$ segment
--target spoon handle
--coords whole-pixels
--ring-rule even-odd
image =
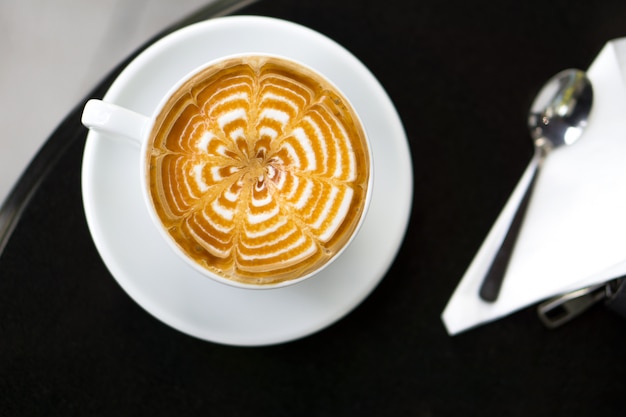
[[[480,298],[488,302],[495,302],[498,297],[504,278],[506,272],[523,222],[542,162],[542,156],[539,156],[532,177],[516,211],[510,225],[506,235],[503,240],[481,285],[479,292]]]

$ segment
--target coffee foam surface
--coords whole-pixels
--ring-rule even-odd
[[[350,238],[363,212],[369,177],[369,156],[364,133],[350,106],[332,86],[314,73],[295,64],[278,58],[256,56],[231,59],[206,69],[184,84],[166,105],[155,123],[149,149],[148,170],[151,197],[158,216],[165,228],[179,246],[200,264],[224,278],[251,284],[269,284],[297,278],[317,269],[341,249]]]

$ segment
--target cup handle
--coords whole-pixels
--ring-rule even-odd
[[[128,139],[137,146],[140,146],[144,132],[149,122],[148,117],[117,105],[96,99],[90,99],[85,105],[82,115],[81,121],[84,126],[95,131],[119,136]]]

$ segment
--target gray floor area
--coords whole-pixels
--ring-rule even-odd
[[[0,131],[0,203],[4,200],[11,187],[50,133],[87,92],[111,69],[138,46],[169,24],[210,2],[209,0],[0,0]]]

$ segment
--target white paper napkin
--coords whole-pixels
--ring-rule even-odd
[[[491,321],[552,296],[608,280],[626,273],[626,39],[621,38],[607,43],[588,70],[588,76],[593,84],[594,100],[588,126],[575,146],[557,149],[548,156],[540,173],[498,300],[493,303],[483,302],[478,295],[479,288],[498,246],[503,239],[514,212],[530,179],[532,161],[463,277],[443,313],[442,318],[449,334],[453,335],[483,323]]]

